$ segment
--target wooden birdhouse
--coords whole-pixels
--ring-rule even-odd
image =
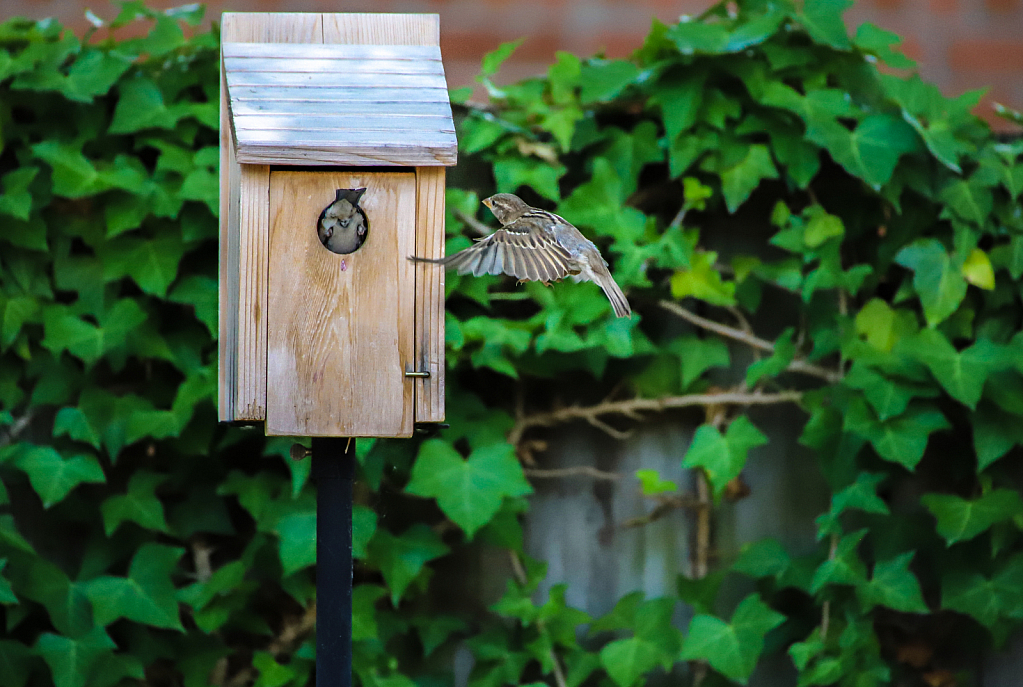
[[[279,13],[224,13],[222,22],[219,413],[222,421],[264,422],[267,435],[410,437],[415,422],[441,422],[444,417],[444,270],[408,260],[409,255],[437,258],[443,254],[445,167],[456,162],[456,141],[440,52],[438,15]],[[356,223],[359,247],[338,253],[323,232],[342,231],[348,218]],[[328,208],[341,199],[342,216],[327,218]]]

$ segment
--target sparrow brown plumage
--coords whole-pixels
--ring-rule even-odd
[[[357,189],[336,189],[336,199],[320,213],[317,229],[321,243],[331,251],[340,254],[352,253],[360,247],[366,239],[368,223],[364,212],[358,203],[367,188]]]
[[[539,281],[546,284],[570,276],[576,281],[588,280],[596,283],[605,293],[618,317],[631,317],[631,308],[625,296],[614,280],[596,246],[582,235],[578,229],[558,215],[533,207],[513,194],[501,193],[482,200],[503,226],[492,234],[477,240],[474,245],[453,255],[438,259],[431,259],[409,256],[413,261],[441,264],[464,275],[506,274],[522,280]]]

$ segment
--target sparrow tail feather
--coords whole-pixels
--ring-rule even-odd
[[[610,302],[617,317],[631,317],[632,312],[631,307],[622,291],[609,273],[597,275],[599,278],[594,280],[601,288]]]

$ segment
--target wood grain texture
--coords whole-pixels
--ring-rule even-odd
[[[310,59],[379,59],[416,61],[433,60],[438,61],[442,59],[438,45],[356,44],[339,44],[325,43],[320,45],[306,44],[302,45],[278,43],[244,42],[224,43],[223,52],[225,59],[238,58],[261,58],[283,56],[299,60]]]
[[[239,227],[238,250],[239,278],[237,308],[237,363],[236,394],[234,404],[236,420],[259,421],[266,419],[267,298],[269,231],[269,189],[270,167],[257,165],[242,165],[240,171]]]
[[[239,75],[248,72],[311,73],[332,73],[343,79],[346,73],[351,72],[362,74],[437,74],[440,67],[439,50],[437,59],[414,59],[401,55],[401,50],[406,48],[395,48],[395,58],[385,57],[358,58],[346,57],[312,58],[307,56],[291,57],[284,50],[277,54],[271,53],[264,57],[224,57],[224,65],[228,71]],[[285,47],[294,48],[294,45],[274,44],[266,44],[276,48]],[[308,48],[315,47],[323,48],[328,46],[303,46]],[[367,46],[335,46],[339,47],[369,47]]]
[[[274,101],[303,102],[343,101],[345,106],[364,107],[366,102],[378,102],[386,105],[405,102],[412,103],[441,103],[450,109],[447,88],[404,89],[380,87],[369,88],[340,86],[315,90],[285,86],[264,87],[246,86],[239,86],[231,91],[232,108],[240,102],[274,103]]]
[[[229,114],[238,160],[244,164],[295,165],[347,165],[450,166],[457,162],[457,144],[439,45],[439,23],[437,15],[367,14],[318,14],[321,34],[318,46],[275,43],[259,37],[223,43]],[[316,22],[307,21],[298,33],[315,33]],[[254,15],[256,24],[267,32],[263,18],[279,15]],[[302,109],[281,105],[287,101],[302,101]],[[254,111],[251,102],[260,102],[260,109]],[[349,110],[348,101],[358,103]]]
[[[450,112],[450,106],[447,101],[431,101],[419,102],[399,99],[401,94],[408,91],[395,91],[394,100],[384,101],[349,98],[345,100],[344,116],[370,116],[390,118],[405,115],[422,116],[447,116]],[[257,115],[280,115],[307,116],[321,114],[325,106],[323,100],[307,100],[287,99],[282,97],[271,99],[236,99],[232,106],[236,119]],[[359,93],[354,89],[347,93],[351,95]],[[278,89],[279,94],[286,89]]]
[[[353,72],[341,73],[332,71],[328,72],[290,72],[278,70],[268,71],[245,71],[233,72],[228,69],[228,91],[238,86],[283,86],[309,88],[321,88],[345,85],[371,87],[386,86],[390,88],[446,88],[446,82],[443,74],[427,73],[407,73]]]
[[[413,173],[328,171],[318,172],[273,171],[270,176],[270,236],[267,375],[269,387],[266,428],[267,435],[411,437],[413,426],[413,380],[404,376],[405,365],[414,366],[415,269],[407,257],[413,252],[416,220],[416,177]],[[370,223],[366,242],[353,254],[337,255],[322,247],[315,233],[318,214],[334,199],[336,188],[368,188],[360,203]]]
[[[252,243],[268,239],[268,176],[266,168],[249,172],[247,188],[251,191],[253,183],[264,176],[263,205],[261,212],[250,204],[255,199],[250,195],[246,217],[247,227],[256,226],[263,238],[248,236],[243,241],[242,222],[242,167],[235,154],[225,69],[221,63],[220,141],[219,308],[218,416],[221,421],[261,420],[265,418],[266,329],[264,320],[266,295],[266,263],[253,265],[251,261],[261,253]],[[322,17],[318,14],[288,13],[223,13],[221,27],[221,40],[225,43],[275,42],[322,43]],[[261,281],[262,295],[251,289]],[[243,242],[246,247],[245,262],[242,256]],[[247,272],[252,266],[256,271],[253,275]]]
[[[425,46],[439,45],[439,14],[411,14],[341,13],[323,15],[323,43],[365,44]]]
[[[446,140],[446,136],[434,136],[434,134],[455,134],[450,117],[429,115],[355,114],[322,112],[297,116],[275,114],[235,115],[235,129],[242,135],[249,133],[285,131],[316,131],[329,132],[336,135],[338,131],[365,133],[377,131],[386,132],[393,138],[395,130],[422,140]]]
[[[429,370],[430,378],[415,380],[415,418],[417,422],[443,422],[445,415],[445,270],[441,265],[415,264],[416,301],[415,356],[419,370]],[[418,167],[416,171],[417,189],[416,256],[438,258],[443,257],[445,238],[445,167]]]
[[[222,422],[235,420],[234,402],[237,372],[237,340],[238,251],[237,246],[238,233],[237,200],[239,193],[238,164],[235,158],[227,102],[227,92],[224,71],[221,67],[220,78],[219,184],[220,190],[219,207],[218,346],[218,419]]]
[[[456,163],[456,159],[449,145],[437,143],[420,142],[412,149],[384,144],[375,136],[357,144],[348,145],[342,153],[327,142],[309,135],[289,141],[272,143],[254,143],[237,153],[239,161],[246,164],[340,166],[400,166],[405,167],[428,166],[449,166]]]
[[[283,12],[279,13],[247,13],[226,12],[222,14],[221,33],[221,43],[277,43],[316,44],[323,43],[323,15],[316,13]]]

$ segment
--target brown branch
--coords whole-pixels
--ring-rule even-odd
[[[524,473],[527,477],[531,477],[541,479],[548,479],[581,476],[587,476],[595,479],[612,481],[621,479],[622,475],[618,473],[606,472],[590,466],[574,466],[574,467],[551,469],[525,468]]]
[[[773,353],[775,348],[772,342],[759,338],[752,334],[699,316],[671,301],[662,300],[659,304],[664,309],[701,328],[742,343],[753,348]],[[801,359],[793,359],[787,367],[788,370],[816,377],[830,383],[840,382],[840,376],[832,371]]]
[[[820,638],[822,642],[826,641],[829,628],[831,607],[830,600],[825,600],[822,605],[821,624],[821,634]],[[839,540],[837,534],[831,534],[828,560],[834,560],[837,554],[837,549]]]
[[[34,417],[34,413],[30,410],[20,417],[15,420],[4,432],[2,437],[0,437],[0,449],[4,448],[15,441],[19,435],[23,433],[28,427]]]
[[[567,687],[567,683],[564,670],[552,645],[549,653],[553,667],[553,671],[557,687]],[[516,551],[509,551],[514,574],[520,585],[525,586],[529,579]],[[545,629],[545,621],[539,618],[536,622],[537,626],[541,631]]]
[[[633,528],[648,525],[664,517],[673,511],[681,509],[698,512],[709,507],[707,504],[700,502],[698,498],[689,495],[677,496],[656,495],[648,498],[654,498],[658,503],[649,514],[628,519],[622,523],[622,528]]]
[[[651,399],[639,398],[617,401],[605,401],[592,406],[571,406],[519,417],[508,435],[509,442],[518,447],[526,430],[537,427],[548,427],[579,420],[604,424],[599,418],[608,415],[620,415],[639,420],[643,419],[640,412],[656,412],[687,407],[721,405],[761,405],[796,402],[801,399],[801,391],[783,391],[776,393],[755,393],[729,392],[675,396]],[[614,436],[625,434],[617,429]]]
[[[489,236],[494,230],[473,216],[455,207],[453,214],[462,222],[475,234],[479,236]]]

